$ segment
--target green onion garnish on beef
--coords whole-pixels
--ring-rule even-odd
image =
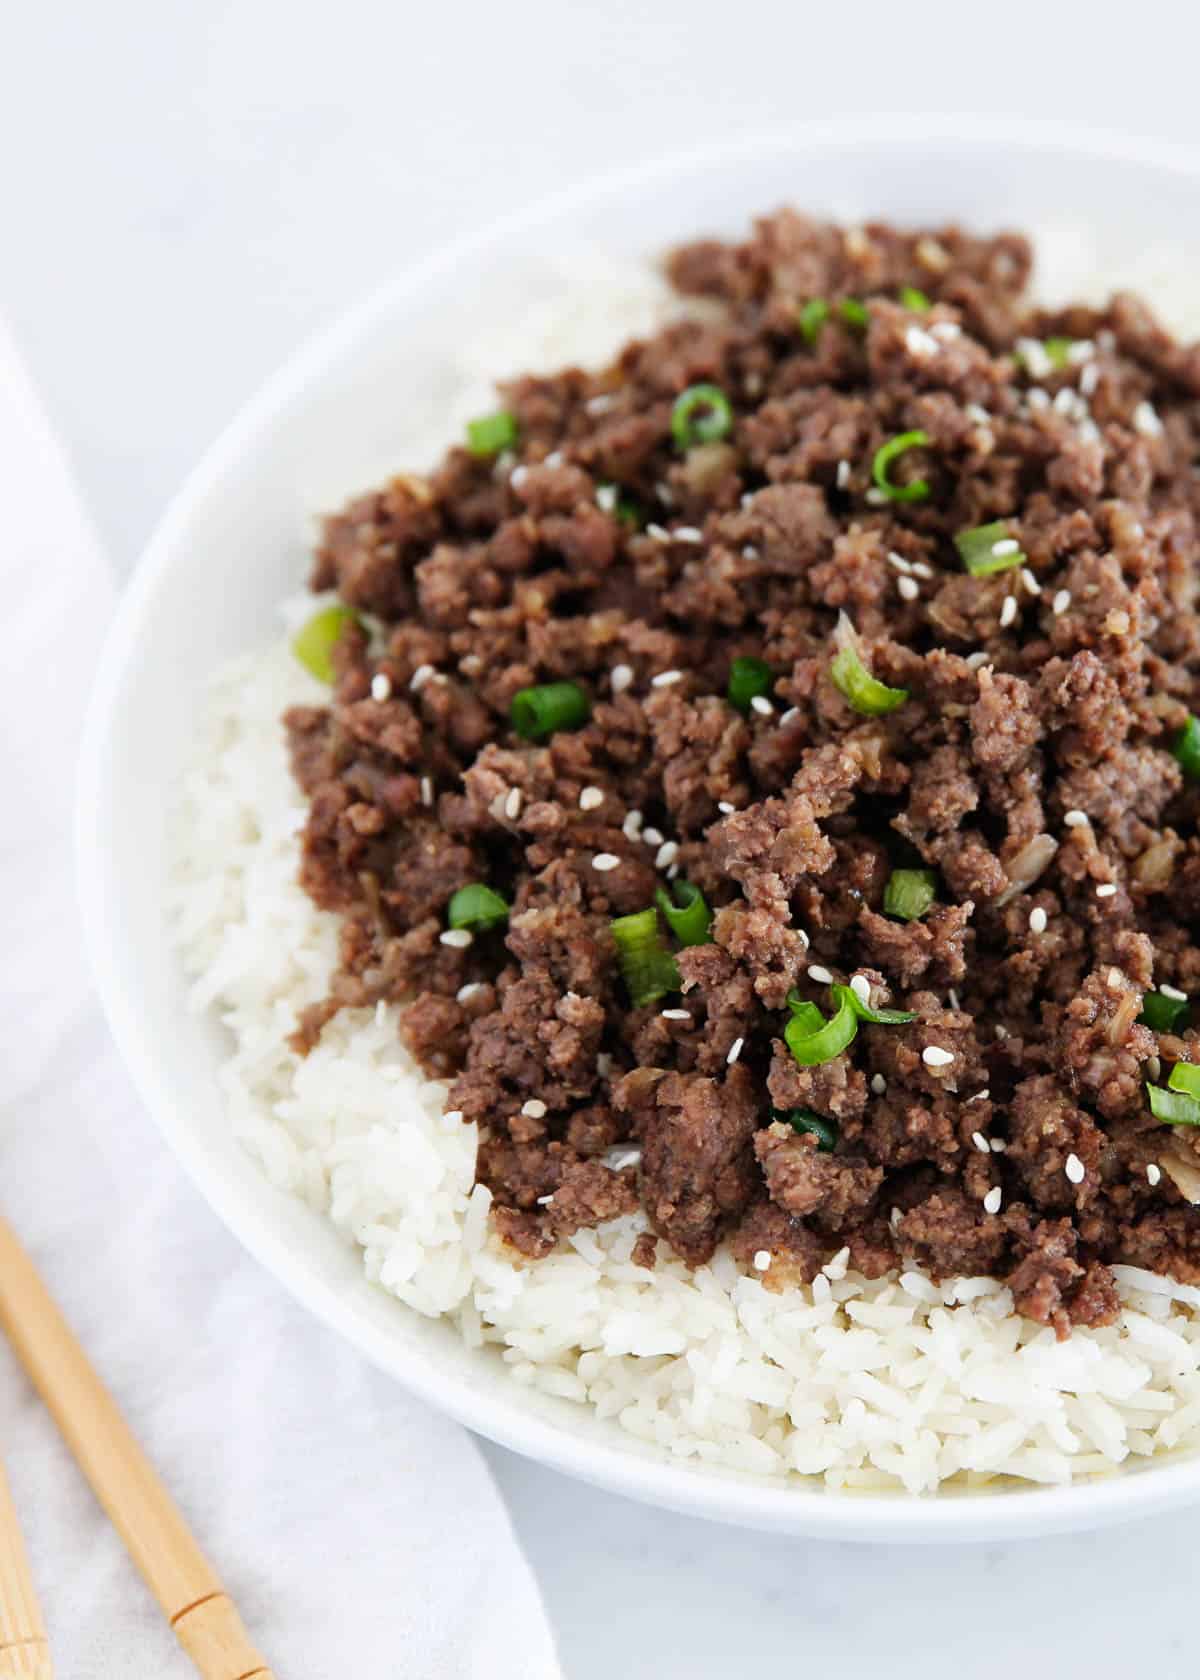
[[[784,1111],[774,1111],[775,1117],[789,1125],[800,1135],[811,1134],[816,1137],[818,1150],[827,1153],[832,1153],[836,1146],[838,1136],[837,1123],[820,1116],[805,1107]]]
[[[768,694],[773,681],[773,673],[769,665],[757,658],[745,656],[735,658],[731,663],[727,692],[728,701],[740,711],[749,712],[754,698]]]
[[[926,499],[930,494],[930,486],[927,480],[919,477],[902,484],[895,484],[890,477],[891,465],[911,450],[928,447],[931,440],[926,432],[918,429],[902,433],[886,442],[876,450],[872,463],[872,476],[876,488],[891,501],[905,503]]]
[[[889,687],[870,674],[862,658],[857,634],[846,615],[841,613],[834,637],[837,650],[831,663],[830,674],[832,682],[855,711],[868,716],[886,715],[901,706],[909,697],[908,689]]]
[[[889,915],[905,921],[916,920],[925,914],[934,902],[936,894],[936,876],[934,870],[919,868],[893,870],[885,886],[883,902],[884,911]]]
[[[830,306],[826,300],[818,297],[809,300],[803,305],[798,314],[798,323],[801,334],[810,345],[814,345],[819,337],[821,329],[829,316]]]
[[[954,542],[967,571],[975,576],[988,576],[1021,566],[1026,561],[1019,544],[1011,535],[1007,521],[1001,520],[959,532],[954,536]]]
[[[728,435],[733,425],[733,410],[728,398],[718,386],[710,383],[699,383],[686,389],[675,401],[671,415],[671,428],[674,439],[680,450],[687,450],[700,444],[719,441]]]
[[[617,948],[619,966],[632,1005],[637,1008],[680,989],[681,977],[674,958],[663,943],[656,910],[653,906],[645,910],[613,919],[610,925]]]
[[[712,916],[703,894],[698,888],[680,878],[671,884],[670,892],[674,894],[674,903],[666,888],[658,888],[654,900],[681,946],[688,947],[710,943],[709,932]]]
[[[447,907],[447,921],[450,928],[484,932],[502,925],[508,920],[509,906],[505,899],[492,888],[482,883],[472,883],[458,889],[452,896]]]
[[[529,741],[543,740],[560,730],[576,730],[588,721],[591,709],[590,700],[585,690],[574,682],[561,681],[518,690],[510,703],[510,719],[515,732]]]
[[[332,685],[335,675],[332,662],[332,653],[347,624],[358,621],[358,616],[351,608],[338,604],[333,604],[317,612],[295,633],[292,642],[292,651],[299,662],[318,680]]]
[[[1171,750],[1187,779],[1195,781],[1200,780],[1200,722],[1194,714],[1190,714],[1187,721],[1171,743]]]
[[[480,459],[491,458],[516,445],[519,434],[518,421],[510,411],[499,411],[493,414],[472,420],[467,425],[467,447],[470,454]]]
[[[1160,989],[1146,992],[1143,997],[1142,1008],[1137,1021],[1157,1032],[1173,1032],[1186,1018],[1190,1010],[1190,1001],[1184,996],[1175,996]]]

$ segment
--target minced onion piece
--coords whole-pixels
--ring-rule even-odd
[[[828,318],[830,311],[829,303],[824,298],[812,298],[803,305],[798,314],[798,323],[801,334],[810,345],[816,344],[821,328]]]
[[[1178,762],[1186,778],[1190,780],[1200,780],[1200,720],[1193,714],[1189,714],[1187,721],[1177,734],[1171,744],[1171,752]]]
[[[875,486],[890,500],[898,502],[910,502],[928,498],[931,486],[925,478],[919,478],[903,485],[894,484],[888,475],[891,463],[912,449],[928,447],[931,441],[927,432],[918,429],[899,434],[879,447],[872,460],[872,475]]]
[[[859,1018],[852,1003],[843,1000],[836,1014],[814,1031],[806,1029],[809,1019],[806,1013],[795,1009],[784,1031],[784,1037],[790,1051],[797,1063],[803,1066],[820,1065],[833,1059],[844,1051],[856,1036]]]
[[[1144,993],[1141,1012],[1138,1017],[1138,1023],[1147,1026],[1156,1032],[1173,1032],[1180,1021],[1190,1011],[1190,1000],[1168,997],[1163,992],[1154,990]]]
[[[993,553],[996,546],[1014,541],[1006,521],[1000,520],[958,532],[953,540],[967,571],[974,576],[987,576],[1019,567],[1025,563],[1025,556],[1017,545],[1010,551],[1000,555]]]
[[[712,914],[700,889],[685,880],[678,879],[671,883],[674,902],[665,888],[656,889],[655,901],[679,942],[684,948],[710,943],[709,934]]]
[[[910,285],[900,287],[899,300],[903,307],[914,312],[925,312],[931,307],[931,302],[927,295],[919,289]]]
[[[498,927],[508,920],[510,906],[502,896],[484,883],[472,883],[456,890],[450,899],[447,909],[447,922],[451,929],[469,929],[482,932]]]
[[[527,740],[542,740],[559,730],[574,730],[588,721],[591,708],[589,697],[583,688],[571,681],[560,681],[521,689],[514,695],[510,704],[510,718],[515,732]]]
[[[883,902],[884,913],[906,921],[917,920],[928,911],[936,896],[936,874],[932,869],[894,869],[885,886]]]
[[[680,449],[686,450],[698,444],[715,442],[728,435],[733,425],[733,410],[728,398],[718,386],[710,383],[699,383],[688,388],[676,399],[671,412],[671,430],[676,443]]]
[[[468,451],[477,458],[491,458],[516,444],[519,433],[518,423],[514,414],[503,410],[468,422],[466,429]]]
[[[820,1116],[805,1107],[784,1111],[776,1111],[776,1118],[791,1126],[799,1135],[811,1134],[816,1137],[819,1152],[831,1153],[835,1149],[838,1138],[837,1123]]]
[[[848,1003],[860,1020],[873,1024],[898,1025],[909,1023],[917,1018],[915,1012],[886,1009],[876,1009],[862,999],[852,987],[835,983],[831,988],[832,997],[839,1007]]]
[[[997,896],[994,902],[997,908],[1001,908],[1034,883],[1046,869],[1057,853],[1058,843],[1051,835],[1041,832],[1031,838],[1005,866],[1010,882]]]
[[[295,634],[292,641],[292,652],[299,662],[318,680],[332,685],[335,675],[332,662],[332,652],[347,624],[351,622],[359,622],[358,616],[351,608],[336,603],[316,612]]]
[[[910,696],[907,689],[889,687],[871,675],[862,659],[859,640],[852,624],[843,611],[839,616],[834,638],[837,650],[831,663],[830,674],[832,682],[854,710],[862,715],[873,716],[884,715],[900,707]]]
[[[663,944],[656,909],[652,906],[645,910],[613,919],[609,925],[617,946],[619,966],[633,1006],[639,1007],[680,989],[681,977],[674,958]]]
[[[748,656],[739,656],[732,661],[728,680],[727,697],[730,703],[743,712],[748,712],[754,699],[767,694],[773,682],[773,673],[770,666],[760,659]]]

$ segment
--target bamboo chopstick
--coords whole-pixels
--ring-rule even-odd
[[[0,1463],[0,1680],[53,1680],[53,1665],[47,1637],[33,1583],[26,1549],[4,1469]]]
[[[206,1680],[272,1680],[267,1663],[251,1643],[237,1611],[178,1510],[65,1321],[8,1224],[0,1218],[0,1323],[98,1498],[167,1617],[180,1642]]]

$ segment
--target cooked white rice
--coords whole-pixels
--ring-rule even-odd
[[[270,1179],[323,1213],[360,1249],[366,1274],[417,1313],[449,1316],[469,1344],[491,1343],[516,1381],[576,1401],[678,1457],[770,1475],[817,1477],[838,1490],[889,1487],[926,1494],[950,1479],[981,1486],[1002,1477],[1061,1484],[1200,1440],[1200,1291],[1133,1268],[1115,1268],[1125,1308],[1113,1327],[1076,1330],[1067,1343],[1013,1313],[1011,1293],[992,1278],[963,1279],[940,1287],[915,1271],[869,1282],[835,1256],[812,1287],[774,1295],[723,1252],[695,1271],[668,1257],[651,1273],[631,1263],[631,1250],[646,1221],[640,1213],[579,1234],[538,1264],[516,1265],[488,1232],[489,1191],[473,1184],[477,1129],[444,1116],[445,1085],[424,1080],[399,1042],[395,1008],[341,1013],[306,1060],[286,1047],[302,1007],[323,997],[336,957],[336,918],[316,909],[297,884],[297,837],[306,809],[287,769],[279,720],[285,706],[325,696],[280,644],[225,671],[216,682],[176,816],[171,911],[198,1010],[217,1010],[231,1041],[220,1077],[231,1126]],[[482,361],[482,372],[594,354],[653,319],[662,291],[624,276],[597,334],[594,315],[556,321]],[[480,389],[473,378],[453,403],[455,419]],[[431,425],[432,444],[452,428]],[[1064,294],[1078,282],[1057,274]]]

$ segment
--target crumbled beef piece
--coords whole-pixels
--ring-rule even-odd
[[[303,1012],[291,1042],[306,1053],[338,1010],[400,1004],[403,1040],[482,1136],[477,1165],[505,1240],[533,1259],[579,1228],[643,1210],[635,1263],[652,1266],[659,1240],[698,1264],[721,1242],[771,1290],[809,1280],[836,1249],[871,1276],[906,1261],[1009,1279],[1019,1310],[1057,1330],[1113,1319],[1113,1259],[1200,1279],[1200,1152],[1154,1120],[1143,1089],[1174,1059],[1200,1061],[1196,1030],[1160,1034],[1139,1020],[1146,992],[1167,984],[1200,995],[1200,798],[1171,749],[1200,696],[1197,584],[1200,349],[1178,345],[1137,299],[1032,312],[1023,298],[1031,251],[1019,235],[833,226],[785,209],[736,244],[705,239],[673,253],[667,269],[679,290],[709,301],[622,350],[604,369],[520,376],[500,388],[518,435],[498,459],[454,447],[427,477],[398,476],[325,520],[312,580],[356,609],[334,645],[328,704],[295,706],[283,721],[295,779],[307,802],[298,879],[338,924],[338,962],[326,995]],[[708,938],[682,949],[660,915],[666,991],[643,1001],[612,924],[686,883],[705,894]],[[829,983],[854,980],[877,1007],[913,1012],[911,1023],[860,1021],[854,1041],[815,1067],[798,1064],[784,1037],[792,1000],[834,1012]],[[863,716],[832,679],[833,632],[846,613],[873,677],[907,694],[893,712]],[[519,689],[571,681],[587,693],[587,720],[530,742],[511,727]],[[671,427],[675,399],[698,381],[718,384],[731,406],[728,434],[681,450]],[[973,576],[954,538],[997,520],[1015,545],[1011,568]],[[881,444],[917,428],[930,440],[892,463],[895,484],[926,480],[928,496],[882,501],[870,469]],[[448,900],[471,882],[488,883],[508,908],[499,926],[449,931]],[[897,866],[934,871],[934,903],[910,922],[884,910],[888,877]],[[1016,342],[1062,335],[1092,348],[1040,374]],[[832,1154],[781,1120],[801,1108],[836,1129]],[[737,659],[761,661],[761,694],[730,698]],[[796,316],[815,297],[833,306],[810,343]],[[898,294],[909,285],[929,294],[919,322]],[[857,327],[837,305],[853,297],[867,310]]]

